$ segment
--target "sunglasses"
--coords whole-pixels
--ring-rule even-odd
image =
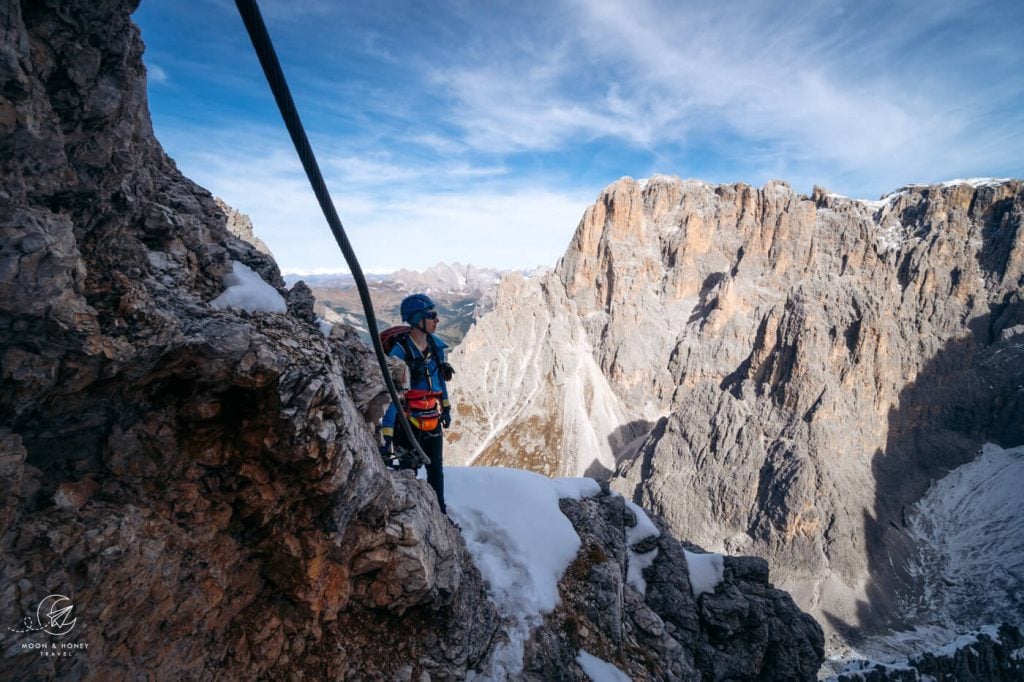
[[[436,310],[434,311],[427,312],[423,314],[423,318],[430,320],[438,320],[438,313]]]

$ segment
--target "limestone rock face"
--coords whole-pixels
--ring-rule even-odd
[[[308,288],[292,290],[287,314],[257,314],[209,307],[234,259],[246,264],[287,295],[273,259],[232,235],[213,196],[181,176],[152,136],[146,104],[142,43],[129,17],[135,2],[112,0],[7,4],[0,5],[0,194],[0,624],[0,678],[132,679],[397,677],[404,670],[461,678],[484,658],[500,623],[459,534],[442,515],[425,483],[384,470],[369,425],[381,415],[383,386],[374,362],[353,334],[341,330],[328,340],[317,330]],[[87,645],[66,657],[48,657],[22,645],[52,640],[12,630],[55,593],[74,603],[75,628],[60,641]],[[398,648],[382,632],[403,632]]]
[[[766,556],[779,583],[836,631],[892,618],[898,588],[913,590],[912,580],[898,569],[911,550],[903,511],[921,497],[932,481],[973,458],[986,439],[1010,447],[1024,442],[1024,350],[1018,336],[1024,317],[1024,182],[980,181],[906,187],[875,202],[853,201],[816,188],[810,198],[775,180],[761,189],[657,177],[645,182],[622,179],[606,189],[585,215],[552,277],[501,284],[510,302],[478,321],[452,359],[459,373],[451,387],[459,416],[457,449],[465,460],[533,466],[550,474],[615,469],[611,485],[666,518],[675,533],[715,550]],[[567,422],[589,434],[559,440],[551,435]],[[606,449],[597,461],[579,443],[602,442]],[[532,430],[524,425],[546,408],[548,416]]]
[[[218,208],[224,213],[226,218],[225,225],[229,232],[240,239],[248,243],[265,255],[272,255],[269,248],[255,233],[254,227],[250,217],[246,214],[240,212],[216,196],[214,200]]]
[[[580,475],[596,465],[611,469],[615,463],[610,439],[615,426],[626,421],[628,414],[596,364],[587,335],[558,277],[551,272],[526,279],[517,273],[503,279],[496,294],[497,306],[504,314],[483,316],[450,356],[457,373],[449,388],[459,396],[454,402],[454,425],[448,436],[450,462],[486,465],[514,465],[554,476]]]

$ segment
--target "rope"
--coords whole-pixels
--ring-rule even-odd
[[[406,417],[389,371],[385,354],[378,335],[376,318],[366,281],[356,256],[349,242],[325,183],[295,106],[275,51],[259,10],[257,0],[236,0],[236,4],[293,143],[324,215],[350,270],[357,287],[379,365],[387,388],[407,438],[425,466],[431,462],[420,446]]]

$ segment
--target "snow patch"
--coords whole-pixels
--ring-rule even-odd
[[[625,504],[633,513],[636,520],[636,525],[626,530],[626,544],[628,551],[627,583],[635,588],[642,595],[646,595],[646,582],[643,576],[643,571],[652,565],[658,553],[657,548],[643,553],[638,552],[633,548],[642,541],[652,537],[658,537],[661,533],[643,509],[643,508],[628,499],[624,499]]]
[[[937,186],[945,188],[953,187],[965,184],[975,188],[996,186],[1015,180],[1012,178],[1004,178],[981,177],[977,178],[957,179],[937,183]],[[884,201],[891,202],[915,189],[925,189],[933,185],[921,183],[911,183],[883,196]]]
[[[508,640],[497,649],[491,662],[490,678],[514,677],[521,672],[524,645],[532,629],[541,623],[543,613],[551,611],[559,601],[557,582],[577,555],[581,542],[570,521],[561,512],[557,503],[560,497],[586,494],[594,488],[586,482],[570,483],[566,478],[555,481],[525,470],[482,467],[446,467],[446,495],[450,516],[458,522],[467,546],[483,576],[489,583],[492,596],[499,610],[509,621]]]
[[[325,338],[330,337],[331,331],[333,327],[331,323],[327,321],[322,318],[317,318],[317,324],[320,331]]]
[[[660,532],[641,506],[627,499],[624,500],[626,505],[634,514],[637,522],[635,526],[627,530],[627,545],[632,546],[649,537],[656,537],[660,536]]]
[[[980,631],[961,635],[955,639],[936,649],[930,652],[937,656],[953,656],[958,650],[979,643],[979,634],[985,634],[993,640],[999,643],[998,628],[994,626],[984,626]]]
[[[601,659],[596,657],[585,651],[581,650],[577,656],[576,661],[592,682],[630,682],[630,678],[615,666]]]
[[[652,565],[658,553],[658,549],[656,548],[646,553],[642,554],[630,550],[628,559],[627,578],[627,583],[634,587],[641,595],[646,595],[646,581],[643,576],[643,571]]]
[[[907,567],[922,579],[924,591],[923,608],[942,622],[981,623],[1008,620],[1020,626],[1024,617],[1013,605],[1019,603],[1019,596],[1024,588],[1024,536],[1019,532],[1024,525],[1024,507],[1020,503],[1020,485],[1024,478],[1024,446],[1008,449],[986,443],[977,459],[959,467],[935,483],[915,506],[909,521],[909,531],[919,547],[919,556]],[[988,595],[988,599],[978,599],[981,594]]]
[[[898,223],[893,222],[878,230],[875,236],[876,242],[883,251],[895,251],[900,249],[908,240],[908,234],[904,227]]]
[[[951,187],[965,184],[976,188],[1000,185],[1006,182],[1012,181],[1012,178],[1002,178],[982,177],[980,178],[956,179],[943,182],[939,186],[946,187]]]
[[[875,200],[860,199],[855,200],[873,210],[878,210],[887,205],[888,201],[886,200]]]
[[[893,633],[885,637],[870,640],[858,650],[850,649],[842,656],[830,656],[825,668],[831,668],[832,674],[824,677],[825,682],[837,682],[839,674],[854,679],[866,680],[870,672],[875,670],[897,673],[911,673],[910,679],[918,679],[920,673],[910,661],[926,655],[952,657],[959,650],[979,643],[979,636],[983,634],[999,643],[997,626],[985,626],[974,632],[965,634],[952,632],[942,628],[928,627]],[[935,679],[922,674],[920,680]]]
[[[241,309],[251,312],[262,312],[283,313],[288,310],[284,299],[276,289],[264,281],[260,275],[242,263],[234,260],[232,272],[224,276],[223,281],[226,290],[210,302],[211,307],[222,310],[230,308]]]
[[[688,568],[690,583],[694,598],[706,593],[713,593],[717,586],[722,581],[724,574],[724,556],[715,553],[697,554],[684,549],[684,553]]]
[[[560,499],[574,499],[578,500],[584,497],[592,497],[600,493],[601,489],[597,481],[591,478],[558,478],[551,481]]]
[[[847,663],[845,667],[838,673],[849,678],[861,680],[867,680],[869,674],[873,671],[892,673],[909,672],[913,674],[918,672],[908,665],[890,664],[882,663],[877,661],[864,659],[858,659]],[[827,679],[832,680],[838,679],[834,677]]]

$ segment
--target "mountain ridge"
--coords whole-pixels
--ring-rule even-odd
[[[479,267],[469,264],[440,262],[422,271],[403,269],[390,273],[366,276],[380,330],[402,323],[399,310],[401,299],[413,293],[426,293],[436,302],[440,316],[438,333],[451,346],[458,345],[475,319],[494,306],[493,292],[504,271]],[[368,344],[370,339],[361,301],[352,276],[346,272],[311,276],[287,275],[284,281],[291,285],[301,281],[309,285],[317,301],[315,312],[329,324],[341,323],[353,327]]]

